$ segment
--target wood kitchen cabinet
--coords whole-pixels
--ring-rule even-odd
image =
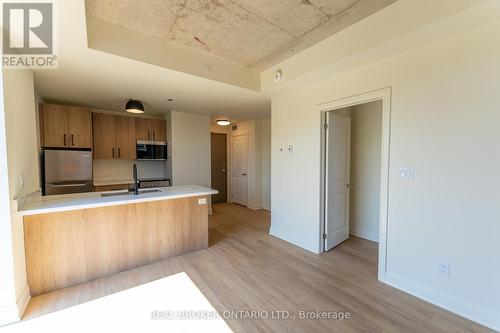
[[[117,150],[115,154],[115,158],[121,159],[132,160],[136,160],[136,142],[134,134],[135,130],[135,119],[131,117],[121,116],[115,116],[115,126],[116,144]]]
[[[62,147],[69,148],[92,148],[92,132],[91,113],[88,109],[63,105],[47,104],[41,104],[41,121],[42,143],[44,147],[58,148]]]
[[[153,139],[151,137],[150,119],[144,118],[135,118],[136,126],[136,140],[148,141]]]
[[[166,124],[165,120],[157,119],[140,118],[136,118],[136,139],[146,141],[166,141]]]
[[[134,134],[136,130],[135,127],[135,118],[130,117],[109,115],[108,114],[94,113],[93,116],[94,143],[94,159],[111,159],[136,160],[136,142]]]
[[[116,184],[112,185],[104,185],[94,186],[94,191],[97,192],[103,192],[121,190],[128,190],[131,185],[132,184]]]
[[[166,141],[166,122],[167,121],[163,120],[151,119],[153,135],[153,140],[158,141]]]
[[[90,110],[83,108],[70,106],[68,110],[68,128],[69,132],[68,142],[71,147],[80,148],[92,148],[92,119]]]

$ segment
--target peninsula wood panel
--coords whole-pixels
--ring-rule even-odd
[[[208,247],[208,208],[206,204],[199,205],[197,200],[205,196],[96,208],[29,216],[24,217],[26,262],[28,282],[32,295],[38,295],[116,273],[171,257]]]

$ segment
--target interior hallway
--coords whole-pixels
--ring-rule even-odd
[[[227,320],[229,326],[236,332],[252,331],[361,332],[493,332],[488,329],[381,283],[377,281],[377,244],[355,237],[329,252],[319,255],[313,254],[269,235],[270,213],[266,211],[254,211],[232,204],[216,204],[210,220],[210,245],[208,249],[170,259],[33,298],[24,315],[24,320],[81,303],[180,272],[186,272],[205,296],[219,312],[230,310],[286,310],[291,312],[320,310],[350,312],[353,317],[348,320]]]

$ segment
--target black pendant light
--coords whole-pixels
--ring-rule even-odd
[[[138,114],[140,113],[144,113],[144,107],[142,103],[138,100],[135,100],[131,99],[127,102],[126,107],[126,111],[130,113],[134,113]]]

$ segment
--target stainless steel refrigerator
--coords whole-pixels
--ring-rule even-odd
[[[44,153],[44,195],[51,195],[89,192],[93,192],[92,171],[92,155],[91,151],[66,150],[60,150],[46,149]]]

